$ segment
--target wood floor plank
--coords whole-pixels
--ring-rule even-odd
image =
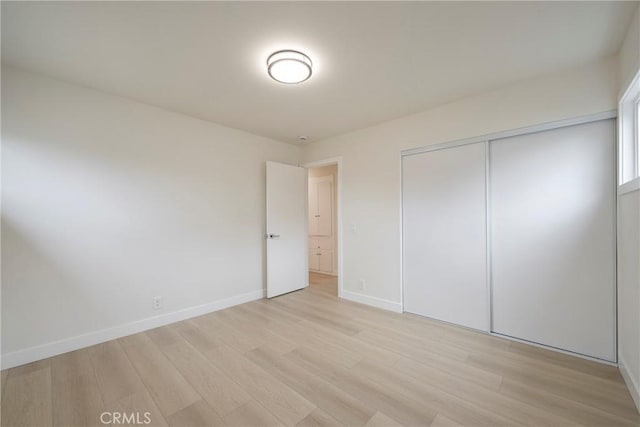
[[[118,341],[114,340],[89,348],[90,360],[95,373],[97,382],[103,397],[103,400],[106,405],[145,390],[145,387]]]
[[[371,379],[384,385],[392,392],[429,402],[431,406],[438,414],[447,415],[464,425],[486,426],[521,425],[525,423],[509,418],[498,412],[485,408],[458,395],[457,390],[467,386],[465,381],[454,381],[453,387],[449,388],[448,382],[441,377],[442,373],[433,372],[436,374],[425,379],[417,371],[415,375],[408,373],[403,373],[394,368],[378,365],[373,369],[371,364],[365,361],[361,363],[353,369],[354,373]]]
[[[474,359],[480,359],[485,360],[489,358],[502,364],[527,373],[535,377],[544,378],[551,377],[555,379],[560,378],[580,388],[596,389],[602,393],[623,399],[628,396],[628,390],[622,381],[602,377],[598,375],[592,375],[551,362],[547,359],[539,360],[521,352],[514,353],[509,349],[505,350],[501,349],[485,349],[481,351],[474,351],[470,353]]]
[[[367,422],[366,427],[401,427],[402,425],[398,423],[381,412],[378,412]]]
[[[119,341],[128,357],[150,394],[165,417],[169,416],[178,411],[200,400],[200,396],[164,355],[146,334],[142,333],[119,339]]]
[[[161,327],[157,328],[146,331],[145,334],[161,349],[167,346],[169,346],[179,341],[183,340],[177,329],[174,325],[168,325]]]
[[[636,426],[640,425],[640,415],[634,420],[625,419],[613,413],[607,413],[597,408],[569,399],[553,394],[542,391],[530,386],[508,379],[504,379],[499,392],[525,402],[532,402],[533,405],[551,413],[555,413],[566,418],[585,426],[597,427],[610,425],[625,426]]]
[[[301,316],[311,322],[317,323],[326,327],[349,335],[353,335],[361,330],[359,326],[352,323],[347,316],[340,318],[317,309],[309,305],[303,306],[287,298],[275,298],[271,300],[274,304],[278,304],[283,311],[288,312],[293,315]]]
[[[445,331],[440,337],[440,342],[445,344],[463,349],[468,352],[475,351],[488,351],[502,350],[507,351],[510,347],[510,342],[506,339],[490,335],[484,332],[469,330],[465,328],[459,328],[458,330],[452,331]]]
[[[363,426],[376,411],[364,402],[360,401],[324,379],[290,362],[282,356],[266,349],[258,348],[246,354],[247,357],[320,408],[342,423],[349,426]]]
[[[437,341],[423,341],[400,336],[399,334],[383,334],[379,332],[370,330],[364,330],[357,334],[358,338],[375,345],[379,345],[386,348],[404,353],[410,353],[414,354],[419,358],[427,357],[428,358],[440,356],[441,358],[454,359],[460,361],[464,361],[469,357],[469,352],[461,349],[443,344]]]
[[[168,423],[171,427],[210,427],[227,426],[221,417],[209,406],[207,402],[201,400],[173,414],[167,419]]]
[[[339,427],[344,425],[342,424],[325,412],[318,408],[317,408],[308,415],[295,426],[298,427]]]
[[[21,427],[33,426],[44,427],[53,425],[52,412],[51,379],[51,369],[48,363],[40,365],[45,368],[35,370],[31,369],[8,377],[5,393],[2,402],[3,409],[0,424],[4,426]]]
[[[291,314],[285,311],[276,304],[274,303],[273,299],[262,299],[246,304],[246,307],[256,312],[264,314],[275,320],[278,320],[283,322],[287,322],[294,324],[305,318],[294,314]]]
[[[17,376],[36,371],[50,367],[52,358],[49,358],[41,360],[22,365],[9,369],[7,377],[10,378],[13,376]]]
[[[105,404],[105,412],[127,414],[130,418],[132,413],[135,417],[131,423],[124,422],[116,426],[139,426],[138,420],[146,421],[148,416],[149,421],[148,427],[167,427],[166,420],[146,389],[143,389],[132,394],[121,398],[118,400]]]
[[[372,359],[384,361],[397,360],[398,354],[388,350],[388,349],[359,340],[354,340],[352,336],[343,333],[320,324],[307,321],[304,317],[299,317],[289,322],[289,327],[291,335],[295,329],[302,338],[300,338],[302,343],[337,346],[347,351]],[[276,316],[281,313],[280,307],[275,304],[263,303],[261,308],[263,313],[267,313]]]
[[[176,324],[176,329],[180,335],[194,347],[203,353],[219,346],[224,345],[224,343],[220,340],[215,339],[212,335],[208,335],[200,329],[191,321],[187,320]]]
[[[0,372],[0,423],[2,419],[2,396],[4,395],[4,391],[8,375],[8,370],[6,369],[1,371]]]
[[[336,276],[320,273],[313,272],[309,272],[309,281],[310,287],[309,287],[312,292],[319,292],[337,298],[338,294],[338,277]]]
[[[498,414],[502,417],[510,420],[514,423],[534,425],[557,425],[570,426],[579,424],[558,415],[548,413],[535,406],[501,394],[495,391],[472,383],[447,374],[443,375],[435,369],[428,368],[416,362],[408,360],[403,366],[397,365],[395,370],[374,369],[370,366],[362,366],[370,374],[380,375],[384,373],[391,378],[398,374],[411,384],[417,379],[419,385],[429,382],[447,394],[450,400],[454,396],[469,404],[482,408],[492,414]],[[445,409],[441,409],[440,412],[456,421],[467,424],[468,420],[458,419],[456,412],[449,412]]]
[[[252,400],[224,417],[224,422],[230,427],[281,427],[283,423],[273,415],[256,401]]]
[[[228,377],[186,341],[172,343],[163,349],[166,356],[209,405],[221,416],[228,414],[251,400],[250,395]]]
[[[589,375],[611,380],[621,383],[621,376],[620,372],[617,368],[601,363],[573,356],[555,351],[510,340],[509,351],[513,353],[517,353],[559,366],[585,373]]]
[[[364,358],[365,356],[331,343],[321,342],[322,343],[317,343],[299,346],[298,348],[303,347],[310,351],[316,352],[334,363],[336,363],[348,368],[354,366]]]
[[[286,336],[274,333],[268,328],[262,324],[249,321],[244,316],[237,314],[232,309],[220,311],[218,318],[234,331],[245,336],[251,341],[260,343],[258,347],[270,346],[275,351],[282,354],[286,353],[296,348],[298,344],[292,340],[288,339]]]
[[[295,425],[317,407],[263,369],[231,348],[220,347],[207,352],[207,356],[211,362],[224,371],[251,396],[258,402],[267,408],[282,422],[288,425]]]
[[[53,426],[70,427],[75,426],[79,427],[102,426],[103,424],[100,419],[101,414],[105,409],[99,389],[92,371],[88,374],[74,375],[64,379],[54,379],[52,389]]]
[[[349,324],[355,320],[354,313],[350,310],[346,310],[335,303],[335,299],[325,299],[311,293],[299,292],[287,294],[285,298],[274,300],[280,302],[294,308],[301,308],[317,314],[324,317],[330,317],[343,324]],[[355,329],[359,328],[354,323]]]
[[[430,427],[462,427],[462,424],[457,423],[454,421],[441,414],[438,414],[438,415],[432,423]]]
[[[103,400],[89,356],[90,350],[82,349],[64,354],[51,358],[52,394],[53,418],[53,425],[58,426],[101,426],[100,415],[104,410]]]
[[[266,320],[264,314],[258,314],[250,309],[242,309],[238,311],[255,322],[262,322],[265,328],[278,335],[286,337],[289,341],[294,343],[298,346],[313,346],[316,348],[322,348],[335,354],[344,363],[351,366],[363,358],[365,354],[370,357],[380,356],[381,353],[385,359],[389,357],[390,353],[367,345],[360,345],[342,334],[336,332],[318,325],[313,325],[301,318],[294,323],[271,319],[270,321]],[[270,342],[261,346],[261,348],[270,347],[283,355],[287,349],[279,346],[275,348]],[[354,351],[354,347],[359,347],[360,353]],[[310,326],[313,330],[312,334],[309,330]],[[348,342],[347,346],[343,345]]]
[[[332,365],[313,352],[308,352],[303,349],[298,349],[286,355],[287,359],[325,379],[360,401],[368,403],[386,414],[401,424],[410,425],[427,425],[436,417],[436,412],[427,402],[415,400],[406,396],[391,392],[386,387],[375,382],[366,377],[354,375],[352,371],[337,365]]]
[[[477,353],[469,357],[468,363],[485,370],[499,374],[506,378],[529,384],[548,393],[573,400],[600,409],[605,412],[618,415],[629,420],[637,419],[638,415],[637,411],[628,404],[625,399],[621,400],[619,395],[612,395],[595,388],[589,388],[571,381],[570,377],[564,378],[547,375],[539,371],[531,372],[521,368],[520,363],[509,363],[506,359],[499,360]]]
[[[372,344],[377,343],[377,344],[392,351],[397,352],[399,356],[396,360],[400,362],[401,356],[407,358],[446,372],[452,375],[471,380],[478,385],[496,390],[498,390],[502,380],[502,376],[467,364],[466,360],[453,360],[439,352],[433,352],[421,346],[414,347],[407,343],[399,342],[381,334],[368,331],[364,331],[356,335],[356,338]]]
[[[297,319],[293,321],[289,319],[278,317],[281,313],[270,306],[257,305],[251,304],[246,304],[238,307],[237,313],[248,320],[250,320],[253,324],[258,323],[262,325],[273,333],[278,335],[287,337],[291,341],[299,345],[318,342],[318,337],[308,332],[304,327],[299,324],[305,319]]]
[[[202,331],[213,339],[224,343],[224,345],[232,348],[241,353],[254,349],[261,345],[263,341],[254,337],[248,337],[243,334],[239,334],[225,323],[216,317],[216,312],[208,315],[202,316],[192,319],[192,322]]]
[[[88,349],[84,349],[66,353],[50,358],[52,379],[53,383],[69,380],[77,376],[86,375],[93,376],[94,372],[90,359],[90,353]]]

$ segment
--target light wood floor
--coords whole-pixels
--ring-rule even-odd
[[[462,329],[411,315],[396,314],[337,299],[319,285],[271,300],[257,301],[2,372],[3,383],[2,426],[84,426],[99,425],[102,411],[149,412],[153,426],[264,426],[287,425],[310,426],[338,425],[353,426],[491,426],[514,425],[553,426],[639,426],[640,418],[616,368]]]
[[[338,280],[336,276],[313,272],[309,271],[309,282],[310,286],[312,286],[314,290],[321,291],[333,296],[338,296]]]

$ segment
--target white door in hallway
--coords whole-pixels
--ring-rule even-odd
[[[304,288],[308,285],[307,232],[307,170],[301,167],[272,162],[266,162],[266,204],[267,298],[273,297]]]

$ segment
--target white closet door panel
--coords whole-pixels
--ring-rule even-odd
[[[318,186],[316,181],[310,178],[308,186],[308,194],[309,202],[308,211],[309,219],[308,223],[309,231],[309,235],[318,235]]]
[[[332,236],[332,204],[333,200],[332,193],[332,181],[327,180],[317,182],[318,208],[318,225],[317,234],[323,236]]]
[[[611,361],[615,361],[615,327],[614,178],[614,120],[607,120],[493,141],[490,145],[492,298],[494,332],[535,342]]]
[[[318,252],[322,255],[319,256],[319,270],[326,273],[331,273],[333,270],[333,251],[321,250]]]
[[[309,248],[318,249],[322,248],[320,247],[321,245],[318,237],[309,237]]]
[[[310,237],[309,240],[309,247],[312,248],[319,249],[332,250],[333,245],[332,244],[332,238],[330,237],[323,237],[319,236],[321,237]]]
[[[318,256],[319,251],[316,249],[311,248],[310,250],[309,248],[309,259],[308,261],[310,270],[319,270],[320,266],[319,261],[319,254]]]
[[[485,143],[479,143],[412,155],[403,157],[403,260],[404,310],[410,312],[481,330],[488,330],[488,302],[486,278],[486,244]]]

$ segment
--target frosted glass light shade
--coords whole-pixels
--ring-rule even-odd
[[[267,60],[267,70],[269,75],[275,80],[281,83],[288,84],[293,84],[300,83],[310,78],[312,74],[312,63],[309,57],[300,52],[291,50],[283,50],[273,53]]]

